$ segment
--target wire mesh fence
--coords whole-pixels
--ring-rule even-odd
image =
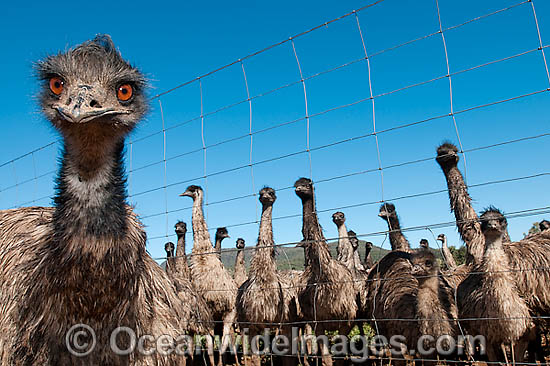
[[[389,250],[387,225],[376,217],[381,203],[394,202],[405,224],[401,229],[414,245],[422,237],[430,237],[431,247],[438,246],[433,230],[445,233],[452,244],[459,245],[454,219],[448,211],[447,185],[435,161],[435,147],[447,139],[458,145],[464,177],[478,209],[491,203],[505,210],[513,240],[519,240],[535,221],[540,221],[550,213],[550,205],[544,196],[550,171],[545,154],[550,134],[547,114],[550,80],[546,56],[549,45],[543,42],[549,14],[538,14],[535,8],[547,6],[541,1],[506,2],[499,6],[472,6],[471,12],[454,13],[458,4],[439,0],[410,4],[378,0],[150,97],[153,112],[126,144],[129,198],[146,227],[148,238],[147,249],[159,263],[165,260],[164,243],[174,238],[173,226],[180,218],[190,223],[191,201],[177,196],[193,183],[204,188],[206,220],[212,233],[219,227],[227,227],[234,238],[243,237],[250,243],[256,242],[260,220],[259,190],[267,184],[278,192],[273,223],[280,260],[285,262],[285,248],[301,243],[302,210],[291,185],[300,176],[311,178],[316,184],[317,210],[330,242],[340,239],[329,217],[336,211],[345,211],[348,227],[357,231],[357,237]],[[50,204],[60,145],[59,139],[0,164],[0,208]],[[412,20],[405,17],[409,6],[420,7],[421,18]],[[397,32],[392,25],[396,21],[407,21],[406,32]],[[224,247],[225,254],[235,252],[233,243]],[[387,16],[387,25],[371,20]],[[547,268],[529,268],[524,271],[547,271]],[[254,253],[250,246],[246,253],[250,258]],[[333,319],[338,323],[354,319]],[[374,319],[355,319],[366,323]]]

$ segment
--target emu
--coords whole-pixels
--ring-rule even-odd
[[[142,225],[127,202],[126,181],[123,167],[125,138],[145,115],[149,107],[145,93],[147,84],[143,74],[124,60],[108,35],[100,35],[63,53],[49,56],[37,63],[36,68],[41,84],[39,100],[43,113],[63,138],[61,165],[57,175],[54,207],[32,207],[0,211],[0,360],[2,364],[52,365],[175,365],[182,361],[174,355],[132,353],[125,356],[115,355],[108,342],[113,329],[123,325],[133,330],[138,337],[144,334],[158,336],[166,334],[176,339],[185,328],[186,299],[178,297],[175,286],[164,271],[146,252],[146,235]],[[66,332],[75,324],[87,324],[95,331],[97,342],[94,351],[84,357],[77,357],[70,353],[65,343]],[[131,346],[130,337],[120,337],[117,344],[122,350]],[[90,336],[80,341],[91,342]]]

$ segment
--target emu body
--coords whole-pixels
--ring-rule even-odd
[[[316,333],[323,334],[325,330],[337,330],[342,334],[348,334],[352,327],[352,321],[356,317],[358,309],[352,272],[343,264],[332,258],[318,220],[315,204],[315,198],[313,182],[306,178],[301,178],[295,184],[295,192],[302,202],[303,214],[303,222],[302,226],[303,240],[301,244],[305,249],[306,265],[303,275],[304,288],[299,292],[299,301],[301,310],[306,320],[311,320]],[[323,365],[332,365],[332,359],[325,344],[320,343],[323,360]]]
[[[257,244],[252,259],[248,279],[241,285],[237,298],[237,312],[240,328],[250,328],[250,338],[262,334],[264,328],[275,327],[287,336],[291,336],[291,327],[284,324],[298,320],[298,291],[300,286],[298,281],[300,277],[287,272],[279,271],[276,264],[272,222],[272,209],[277,196],[272,188],[266,187],[259,192],[259,199],[262,205],[262,213]],[[295,364],[296,360],[288,356],[282,358],[283,364]],[[257,366],[260,361],[259,356],[253,355],[253,361]],[[281,323],[284,325],[277,327],[276,323]]]

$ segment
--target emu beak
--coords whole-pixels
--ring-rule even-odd
[[[94,109],[88,108],[82,108],[79,106],[75,106],[71,109],[60,106],[55,107],[55,108],[59,115],[65,120],[69,122],[76,123],[84,123],[89,122],[97,118],[108,115],[119,114],[126,114],[130,112],[117,111],[111,108]]]
[[[191,197],[191,192],[187,191],[184,192],[179,195],[181,197],[188,196],[186,197]]]
[[[77,89],[70,91],[69,105],[61,104],[54,105],[53,108],[57,111],[59,116],[65,120],[72,123],[86,123],[103,116],[117,114],[127,114],[131,112],[129,110],[110,108],[105,108],[100,105],[105,99],[105,95],[101,88],[95,85],[79,85]]]

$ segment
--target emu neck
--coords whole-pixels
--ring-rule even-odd
[[[419,306],[418,308],[419,314],[418,314],[421,319],[430,319],[434,318],[434,306],[440,305],[439,292],[439,282],[438,273],[436,272],[433,277],[423,278],[418,279],[418,283],[417,304],[426,304],[429,306]]]
[[[373,265],[373,261],[371,256],[370,253],[372,249],[371,247],[366,247],[365,255],[364,260],[364,264],[367,268],[371,268]]]
[[[221,244],[224,238],[216,234],[215,239],[215,250],[219,258],[220,256],[221,258]]]
[[[175,266],[177,273],[186,276],[188,279],[190,270],[188,265],[186,253],[186,243],[185,234],[178,234],[178,239],[176,251],[176,256],[177,258],[175,262],[176,264]]]
[[[419,278],[418,280],[419,298],[422,294],[422,296],[432,295],[433,293],[438,298],[439,283],[438,272],[431,274],[425,276],[427,277]]]
[[[517,292],[513,290],[512,284],[516,282],[509,271],[510,268],[508,256],[504,251],[503,244],[503,236],[485,236],[486,246],[480,270],[483,274],[484,281],[482,286],[487,287],[502,295],[501,299],[512,298],[513,296],[517,296]],[[502,282],[506,284],[506,286],[501,286]]]
[[[310,197],[302,200],[303,208],[303,225],[302,229],[303,237],[305,241],[304,245],[305,247],[306,265],[314,270],[319,270],[323,263],[327,263],[331,258],[331,256],[319,223],[316,211],[314,197]]]
[[[452,254],[449,249],[447,245],[447,241],[445,238],[442,242],[442,254],[447,265],[449,269],[453,269],[456,268],[456,263]]]
[[[337,224],[339,240],[338,239],[337,254],[337,259],[342,262],[350,269],[354,266],[354,251],[352,246],[349,240],[347,231],[346,227],[344,223],[340,224]]]
[[[166,272],[171,273],[173,273],[175,269],[175,263],[174,258],[171,252],[167,252],[166,267]]]
[[[504,234],[500,235],[485,235],[485,250],[484,257],[485,259],[490,258],[494,258],[493,253],[504,253],[503,248],[504,238]]]
[[[446,177],[451,209],[455,214],[456,224],[460,235],[467,247],[466,264],[472,264],[475,262],[479,262],[483,256],[483,244],[484,240],[475,210],[471,207],[471,198],[468,193],[462,174],[456,166],[453,166],[448,168],[444,168],[443,171]]]
[[[365,269],[363,263],[362,263],[357,249],[353,248],[353,268],[356,270],[363,270]]]
[[[78,242],[80,247],[74,249],[85,251],[88,246],[97,246],[90,251],[97,251],[98,256],[109,248],[97,248],[98,238],[104,241],[117,241],[125,236],[127,232],[126,192],[123,159],[124,142],[122,138],[107,137],[93,134],[84,136],[68,134],[65,141],[60,173],[57,179],[57,192],[54,200],[55,204],[54,225],[57,238],[60,243]]]
[[[401,230],[400,223],[397,215],[390,215],[388,220],[389,234],[390,243],[393,251],[410,251],[410,246],[408,241],[403,234]]]
[[[235,278],[237,278],[242,275],[242,278],[246,278],[246,269],[245,264],[244,249],[239,248],[237,252],[234,269],[235,273]]]
[[[251,265],[251,271],[254,275],[259,276],[263,274],[273,273],[276,269],[274,244],[272,222],[272,205],[263,205],[258,238],[257,245]]]
[[[123,161],[124,143],[122,137],[117,138],[101,136],[96,140],[80,136],[81,141],[71,136],[65,139],[60,172],[57,181],[53,219],[54,235],[47,249],[40,254],[44,256],[36,271],[46,276],[48,284],[38,289],[28,297],[36,301],[44,301],[48,296],[69,314],[86,318],[100,316],[121,307],[121,303],[129,304],[123,299],[134,299],[138,275],[143,269],[143,259],[145,255],[145,234],[137,222],[128,212]]]
[[[176,256],[179,258],[185,258],[186,256],[186,241],[185,234],[177,234],[178,242],[177,240]]]
[[[212,246],[206,222],[204,218],[203,211],[203,199],[201,194],[194,198],[192,212],[192,225],[194,242],[193,249],[193,254],[200,253],[205,253],[212,252]]]

